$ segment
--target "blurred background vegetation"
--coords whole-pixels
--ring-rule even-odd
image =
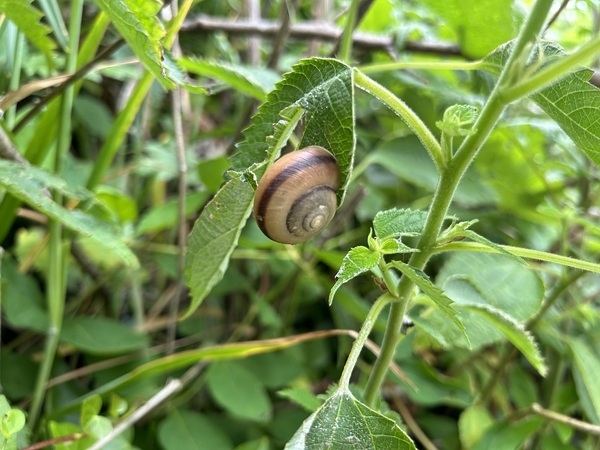
[[[28,412],[28,428],[19,434],[20,448],[41,440],[64,439],[74,448],[86,448],[163,389],[168,379],[184,380],[177,393],[154,407],[107,448],[176,449],[281,449],[318,403],[316,397],[337,380],[352,339],[331,333],[285,349],[239,359],[203,363],[190,375],[191,362],[172,364],[184,351],[227,343],[262,340],[337,329],[357,330],[381,289],[364,276],[340,288],[331,308],[326,300],[345,252],[366,242],[375,213],[390,208],[427,209],[437,181],[436,169],[418,140],[392,112],[361,91],[356,94],[356,168],[345,201],[328,230],[307,244],[293,247],[272,243],[249,220],[222,281],[188,320],[175,321],[188,304],[181,268],[185,237],[201,209],[223,182],[228,160],[256,108],[282,74],[303,57],[334,56],[349,2],[333,0],[201,1],[191,6],[172,51],[199,90],[182,91],[177,100],[155,80],[137,104],[131,98],[145,71],[102,11],[103,2],[84,1],[78,27],[72,23],[77,2],[44,0],[22,8],[35,8],[46,33],[33,39],[10,19],[16,3],[0,0],[0,82],[4,159],[24,159],[64,180],[66,187],[45,185],[65,195],[64,206],[73,200],[95,203],[88,211],[101,238],[61,231],[59,258],[50,249],[54,217],[4,190],[0,193],[1,297],[2,316],[0,374],[3,412],[10,406]],[[531,413],[535,403],[561,414],[600,426],[599,276],[556,265],[535,263],[525,278],[512,277],[512,267],[502,257],[442,254],[432,260],[426,272],[440,287],[457,272],[477,278],[488,299],[529,308],[521,317],[536,338],[550,370],[544,379],[502,338],[482,331],[471,350],[460,340],[444,342],[435,332],[440,325],[421,302],[409,313],[415,323],[397,348],[396,361],[405,378],[390,375],[383,389],[384,410],[401,419],[419,448],[497,448],[592,449],[600,447],[600,436]],[[530,248],[597,262],[600,246],[598,169],[532,101],[521,101],[509,107],[460,186],[450,213],[464,220],[479,220],[472,229],[494,242]],[[377,0],[362,2],[352,55],[357,67],[392,61],[475,61],[515,37],[532,3],[526,0],[441,1]],[[408,104],[434,132],[446,108],[457,103],[482,106],[494,85],[495,77],[481,71],[410,69],[369,74]],[[555,16],[543,36],[569,51],[599,33],[600,7],[595,1],[573,0],[554,4]],[[106,240],[125,243],[139,261],[139,267],[124,264],[122,253],[107,251]],[[375,357],[364,351],[354,378],[357,385],[363,384]],[[61,309],[50,303],[57,274],[64,282]],[[177,136],[182,136],[187,170],[182,186]],[[371,338],[379,343],[386,322],[381,317]],[[178,203],[184,196],[186,223],[180,225]],[[73,68],[84,68],[73,85],[66,82]],[[59,323],[60,335],[55,349],[47,344]],[[155,372],[135,372],[154,359]],[[73,42],[79,43],[78,59],[68,55]],[[171,16],[167,7],[158,16],[165,25]],[[103,398],[82,399],[99,388]],[[132,381],[112,389],[121,376]],[[76,192],[87,185],[93,198]],[[68,448],[56,440],[54,449]]]

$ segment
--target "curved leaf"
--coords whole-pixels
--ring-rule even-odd
[[[338,193],[338,199],[341,204],[352,166],[355,140],[353,130],[354,116],[353,101],[352,70],[344,64],[330,59],[313,58],[301,61],[283,79],[269,95],[252,120],[252,125],[244,131],[245,140],[238,145],[238,153],[231,158],[231,178],[219,191],[202,212],[191,233],[186,258],[186,281],[191,291],[192,301],[184,317],[193,313],[217,282],[221,280],[246,221],[251,211],[254,194],[254,176],[261,176],[266,167],[266,163],[284,144],[300,119],[304,119],[304,132],[300,146],[319,145],[327,148],[335,155],[340,166],[342,187]]]

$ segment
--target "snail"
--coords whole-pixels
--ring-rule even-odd
[[[340,183],[340,171],[336,160],[330,152],[320,146],[311,146],[292,152],[283,156],[267,169],[257,186],[254,202],[254,214],[257,224],[266,236],[275,241],[288,244],[294,244],[306,241],[322,231],[333,218],[337,205],[336,193]]]

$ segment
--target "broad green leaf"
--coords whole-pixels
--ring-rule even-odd
[[[112,225],[98,219],[80,210],[69,210],[55,203],[47,194],[47,187],[58,190],[67,197],[82,200],[92,199],[92,193],[82,188],[69,187],[65,181],[33,166],[23,166],[10,161],[0,160],[0,186],[4,187],[10,194],[33,207],[50,218],[58,221],[68,228],[83,235],[94,239],[108,250],[119,256],[123,262],[132,267],[137,267],[139,263],[135,255],[119,237],[119,233]]]
[[[179,200],[172,200],[151,209],[140,219],[136,229],[136,234],[141,235],[147,233],[153,233],[167,229],[171,229],[177,226],[178,220],[178,216]],[[209,193],[205,191],[201,191],[186,195],[185,200],[185,209],[186,217],[192,216],[207,200]]]
[[[439,311],[443,313],[446,317],[452,321],[465,337],[468,341],[468,336],[466,332],[464,324],[458,316],[456,310],[453,305],[454,302],[440,288],[436,286],[422,273],[415,270],[415,269],[408,265],[399,261],[395,261],[389,264],[401,271],[403,275],[411,279],[420,290],[436,305]]]
[[[514,37],[519,26],[515,12],[514,2],[505,0],[479,0],[475,2],[467,2],[460,0],[425,0],[421,3],[436,12],[436,21],[445,22],[456,32],[456,39],[463,52],[473,58],[482,57],[502,43],[507,41]]]
[[[412,135],[389,140],[374,149],[365,159],[370,163],[378,163],[401,180],[409,182],[430,192],[434,191],[438,183],[439,173],[434,163],[416,136]],[[470,166],[457,188],[454,198],[457,203],[471,207],[494,204],[498,203],[498,196],[492,188],[486,184],[483,177],[479,174],[474,166]]]
[[[583,340],[575,338],[569,338],[568,342],[574,362],[575,369],[581,381],[576,384],[580,398],[583,404],[585,397],[588,405],[592,408],[593,414],[588,414],[590,420],[595,420],[597,425],[600,414],[600,386],[598,382],[598,374],[600,374],[600,357],[597,352],[591,349]]]
[[[107,14],[121,35],[149,72],[166,88],[172,88],[176,86],[173,80],[173,75],[165,63],[166,56],[160,41],[165,36],[165,31],[157,15],[162,7],[162,3],[157,0],[95,0],[101,9]]]
[[[567,75],[553,84],[531,95],[532,99],[554,120],[575,143],[596,165],[600,167],[600,123],[597,119],[597,112],[600,108],[600,90],[589,82],[594,71],[584,68],[580,68]],[[541,68],[551,64],[553,59],[565,54],[558,44],[550,42],[539,42],[532,56],[532,64],[537,64]],[[514,44],[510,42],[497,49],[485,58],[487,65],[486,69],[497,75],[508,58]],[[540,64],[539,57],[540,51],[543,59]]]
[[[362,450],[415,449],[413,442],[398,426],[394,421],[373,410],[353,397],[350,391],[340,389],[333,394],[318,410],[305,420],[301,427],[287,444],[285,448],[289,450],[330,449]]]
[[[4,350],[0,351],[0,378],[2,381],[3,392],[14,402],[22,400],[30,396],[33,391],[35,385],[35,381],[39,365],[38,364],[31,353],[18,353],[14,350]]]
[[[296,404],[300,406],[311,413],[320,407],[322,403],[313,392],[305,388],[299,387],[294,387],[292,388],[284,389],[277,392],[277,395],[283,398],[285,398]]]
[[[521,448],[524,441],[538,431],[544,423],[544,419],[535,416],[531,416],[517,422],[513,421],[502,421],[494,423],[490,428],[488,428],[482,437],[470,450],[508,449],[517,449]]]
[[[543,283],[537,274],[523,265],[513,257],[496,254],[465,252],[453,254],[446,262],[436,278],[436,284],[442,287],[448,296],[458,303],[465,304],[488,304],[508,314],[519,321],[525,321],[531,318],[538,310],[543,299],[544,291]],[[466,291],[467,284],[471,286],[471,290]]]
[[[16,25],[19,29],[27,38],[27,39],[51,60],[53,51],[56,47],[54,42],[48,35],[51,30],[45,25],[40,22],[43,15],[38,9],[31,5],[31,0],[0,0],[0,13],[5,16]]]
[[[266,390],[260,379],[242,365],[234,361],[225,361],[212,364],[207,371],[207,386],[214,400],[231,415],[242,419],[265,423],[271,419],[272,415],[271,403]]]
[[[31,330],[42,333],[46,332],[49,322],[47,311],[45,309],[44,296],[40,289],[35,277],[29,274],[24,274],[19,271],[16,263],[5,257],[2,262],[2,313],[9,325],[16,328],[21,329]]]
[[[101,416],[96,415],[90,418],[85,424],[83,428],[84,431],[91,436],[96,439],[100,439],[104,437],[112,431],[112,423],[108,418]]]
[[[252,119],[252,124],[244,133],[244,140],[238,146],[238,153],[231,158],[232,177],[221,189],[203,210],[190,235],[186,258],[185,278],[191,292],[191,302],[185,317],[193,313],[223,275],[243,227],[251,211],[254,192],[252,187],[253,175],[259,177],[266,168],[265,163],[268,159],[267,150],[279,152],[284,139],[293,131],[292,127],[302,116],[303,120],[303,134],[300,146],[320,145],[328,149],[335,155],[341,170],[342,188],[338,193],[338,200],[342,201],[352,164],[355,141],[353,130],[354,121],[352,71],[348,66],[335,60],[314,58],[302,61],[293,67],[293,71],[284,76]]]
[[[276,72],[268,69],[233,64],[221,61],[209,61],[186,58],[182,58],[178,62],[183,69],[196,74],[215,79],[227,84],[237,92],[240,92],[264,102],[267,92],[271,91],[280,77]]]
[[[207,417],[196,412],[179,409],[170,411],[166,418],[161,422],[158,428],[158,439],[162,447],[166,450],[233,450],[233,445],[228,436],[221,427],[214,423]]]
[[[96,354],[108,354],[123,353],[143,348],[148,344],[147,335],[141,333],[135,332],[130,326],[111,320],[101,317],[77,317],[70,319],[66,319],[61,334],[61,340],[85,352]]]
[[[329,304],[331,305],[334,296],[339,287],[351,279],[376,267],[381,259],[381,254],[373,251],[363,246],[359,246],[351,249],[344,258],[337,274],[336,275],[336,281],[329,294]]]
[[[544,363],[544,360],[532,335],[518,322],[508,314],[490,305],[477,304],[471,305],[462,305],[462,308],[470,310],[483,317],[487,322],[492,324],[495,328],[503,334],[505,338],[513,344],[542,376],[546,376],[547,368]]]
[[[393,208],[389,210],[378,212],[375,216],[373,222],[374,231],[378,239],[384,239],[390,237],[397,237],[405,235],[410,236],[418,235],[422,232],[425,222],[427,216],[427,212],[418,210],[402,209]]]
[[[461,411],[459,422],[458,421],[459,426],[460,440],[463,448],[468,449],[472,447],[482,436],[489,427],[494,423],[494,419],[484,405],[477,403]]]

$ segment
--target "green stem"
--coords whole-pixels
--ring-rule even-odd
[[[49,317],[49,325],[42,363],[38,374],[28,419],[30,428],[34,429],[41,410],[46,390],[46,385],[51,372],[60,338],[66,293],[66,252],[63,237],[62,225],[57,220],[50,220],[49,225],[49,261],[47,273],[47,298]],[[74,95],[74,86],[70,86],[64,92],[61,105],[57,145],[53,169],[56,174],[60,175],[63,161],[71,143],[71,118]],[[71,13],[69,29],[69,51],[66,63],[66,72],[71,73],[76,72],[83,5],[84,0],[74,0],[71,4]],[[57,203],[62,204],[62,195],[55,193],[54,198]]]
[[[540,90],[557,81],[558,79],[567,74],[599,53],[600,49],[600,35],[596,37],[582,46],[573,53],[569,55],[562,57],[534,75],[525,79],[525,80],[503,90],[502,99],[508,103],[525,96]]]
[[[416,114],[401,100],[387,89],[358,70],[354,70],[354,83],[358,87],[373,95],[381,101],[400,117],[417,136],[423,144],[438,168],[441,169],[445,164],[443,155],[440,144],[432,133]]]
[[[487,66],[482,60],[469,62],[461,61],[399,61],[390,63],[376,64],[359,67],[360,71],[364,74],[369,73],[379,73],[391,71],[396,71],[409,69],[418,70],[468,70],[466,71],[483,69]]]
[[[498,98],[501,92],[500,88],[513,72],[513,65],[522,58],[521,54],[529,41],[535,38],[542,26],[552,2],[547,0],[537,0],[514,46],[514,50],[502,72],[495,88],[473,127],[478,132],[467,137],[459,148],[454,158],[446,165],[437,164],[441,171],[439,180],[424,228],[417,246],[420,252],[412,254],[409,263],[415,269],[422,270],[433,252],[435,244],[455,191],[461,178],[479,150],[503,111],[505,105]],[[373,406],[389,365],[393,357],[400,334],[402,320],[406,312],[413,284],[409,277],[401,277],[397,292],[401,301],[392,305],[382,344],[381,350],[365,387],[364,398],[368,405]],[[357,71],[355,79],[360,87],[371,92],[395,111],[402,117],[397,107],[404,104],[387,91],[385,96],[378,94],[381,90],[373,91],[371,84],[365,84],[365,76]],[[442,155],[438,142],[437,154]]]
[[[350,382],[350,378],[358,360],[359,356],[378,317],[385,306],[395,299],[388,293],[384,293],[376,301],[371,308],[354,342],[341,375],[339,383],[339,388],[344,390],[348,389]]]
[[[503,245],[502,248],[513,255],[529,259],[557,264],[573,268],[596,273],[600,273],[600,264],[565,256],[532,249]],[[435,253],[451,251],[467,251],[493,253],[500,253],[498,250],[483,244],[471,242],[452,242],[435,249]]]
[[[353,34],[356,24],[360,2],[360,0],[352,0],[347,16],[347,20],[342,35],[340,44],[339,59],[350,64],[352,51]]]

